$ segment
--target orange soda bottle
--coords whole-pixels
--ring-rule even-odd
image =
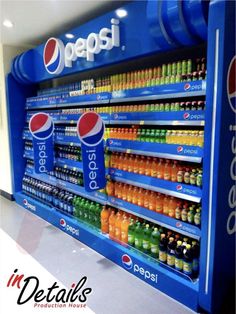
[[[157,158],[154,157],[152,160],[151,167],[151,176],[153,177],[157,177],[157,171],[158,165]]]
[[[155,211],[156,209],[156,193],[153,191],[150,192],[149,205],[149,210]]]
[[[161,193],[157,193],[156,200],[156,212],[161,213],[163,213],[163,195]]]
[[[120,153],[117,159],[117,169],[121,170],[123,165],[124,154],[122,153]]]
[[[169,210],[168,214],[169,216],[174,218],[175,216],[175,211],[177,204],[176,199],[174,197],[170,197],[169,206]]]
[[[108,181],[106,187],[106,192],[108,196],[114,196],[114,183],[112,181]]]
[[[145,173],[143,173],[147,176],[151,176],[151,170],[152,162],[150,157],[148,157],[146,158],[145,167]]]
[[[166,195],[165,194],[163,201],[163,213],[164,215],[168,215],[169,211],[169,201],[170,201],[168,196]]]
[[[163,159],[159,159],[159,162],[157,168],[157,178],[162,179],[163,179],[163,169],[164,171],[163,166]]]
[[[171,169],[170,160],[167,159],[164,166],[164,174],[163,176],[164,180],[170,180],[171,178]]]
[[[117,187],[117,198],[120,198],[121,200],[122,196],[122,192],[123,184],[120,182],[118,182]]]
[[[122,215],[120,211],[118,211],[116,215],[115,224],[115,239],[118,241],[122,240],[121,239],[121,229]]]
[[[139,164],[139,169],[138,173],[142,175],[146,174],[145,173],[145,161],[144,156],[141,156],[141,158]]]
[[[122,200],[126,201],[127,197],[127,191],[128,185],[126,184],[122,184],[122,191],[121,189]]]
[[[128,202],[132,203],[133,193],[133,186],[131,185],[128,186],[127,195],[127,202]]]
[[[140,156],[139,155],[135,155],[135,157],[133,163],[133,171],[134,173],[138,173],[139,171]]]
[[[148,190],[145,190],[144,195],[144,207],[148,209],[149,209],[150,194],[152,192]]]
[[[171,169],[171,181],[173,182],[177,182],[178,165],[178,162],[176,161],[174,161],[172,166]]]
[[[128,165],[129,161],[128,158],[129,158],[128,154],[125,154],[122,162],[121,168],[123,171],[127,171],[128,169]]]
[[[139,188],[137,198],[137,205],[143,207],[144,205],[144,190],[141,188]]]
[[[101,229],[102,233],[108,233],[109,231],[109,219],[110,213],[109,209],[104,206],[103,207],[103,208],[101,212]]]
[[[127,216],[126,213],[123,217],[123,219],[121,223],[121,241],[124,243],[128,243],[128,230],[130,222],[130,220]]]
[[[137,204],[138,189],[139,188],[135,186],[133,187],[132,202],[133,204]]]
[[[128,163],[127,170],[129,172],[133,172],[134,164],[134,156],[131,154],[130,153],[128,158],[127,165]]]
[[[116,211],[112,210],[110,215],[109,218],[109,236],[112,240],[113,239],[115,238],[115,225],[116,217],[115,212]]]

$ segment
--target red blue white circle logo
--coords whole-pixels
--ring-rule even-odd
[[[125,254],[123,255],[122,256],[122,262],[123,266],[127,269],[131,269],[133,265],[132,259],[126,254]]]
[[[183,117],[185,120],[189,119],[190,115],[189,113],[184,113]]]
[[[192,86],[188,83],[187,82],[184,86],[184,90],[186,91],[190,89],[191,87]]]
[[[183,152],[183,147],[182,146],[178,146],[177,149],[178,154],[179,153]]]
[[[63,42],[59,39],[55,38],[49,38],[44,47],[43,58],[45,68],[49,74],[60,74],[64,68],[65,63],[64,58],[64,46]]]
[[[181,186],[183,185],[177,185],[176,187],[177,191],[181,191],[183,187]]]
[[[234,56],[231,61],[229,67],[227,75],[227,91],[229,103],[234,113],[236,113],[236,56]]]
[[[182,223],[180,222],[176,222],[176,227],[181,228],[182,227]]]
[[[67,226],[66,225],[66,221],[64,219],[60,219],[60,225],[63,227]]]
[[[48,114],[44,113],[35,113],[31,118],[29,122],[29,129],[33,137],[39,140],[44,140],[48,139],[52,135],[54,128],[54,124],[52,119]]]
[[[28,201],[25,199],[24,198],[23,203],[26,207],[28,205]]]
[[[86,145],[89,146],[96,146],[103,140],[104,130],[104,124],[102,119],[97,113],[93,112],[87,112],[82,115],[78,121],[77,126],[77,132],[81,142]]]

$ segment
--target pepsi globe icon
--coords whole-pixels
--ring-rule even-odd
[[[52,119],[48,114],[44,113],[35,113],[31,118],[29,124],[29,129],[33,137],[39,140],[45,140],[49,138],[52,134],[54,129],[54,125]]]
[[[45,68],[49,74],[60,74],[64,68],[64,46],[63,42],[59,39],[55,38],[49,38],[45,45],[43,55],[43,59]]]

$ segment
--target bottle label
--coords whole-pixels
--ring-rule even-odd
[[[152,242],[150,246],[151,248],[151,252],[155,254],[159,253],[158,252],[158,245],[156,244],[152,244]]]
[[[162,212],[163,209],[161,205],[157,205],[159,206],[156,206],[156,211],[158,212]]]
[[[145,240],[143,240],[143,248],[146,250],[150,249],[150,245],[149,241]]]
[[[134,235],[130,234],[128,234],[128,243],[131,245],[133,245],[135,241],[134,239]]]
[[[170,266],[174,266],[175,264],[175,259],[174,255],[171,255],[167,254],[167,264]]]
[[[182,270],[183,268],[183,260],[181,259],[175,258],[175,268],[178,270]]]
[[[176,219],[180,219],[181,217],[181,213],[179,209],[177,210],[176,208],[175,213],[175,217]]]
[[[140,239],[136,238],[135,239],[135,247],[141,247],[142,245],[142,241]]]
[[[184,261],[183,264],[183,272],[188,275],[191,275],[192,273],[192,263],[189,263]]]
[[[166,262],[167,256],[166,252],[164,251],[159,251],[159,260],[162,262]]]
[[[195,226],[196,225],[200,225],[200,216],[197,212],[197,214],[195,214],[194,219]]]

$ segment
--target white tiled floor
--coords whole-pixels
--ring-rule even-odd
[[[65,286],[69,286],[76,276],[80,278],[86,274],[89,284],[93,289],[93,293],[88,300],[88,307],[97,314],[182,314],[195,313],[133,276],[88,247],[54,227],[50,225],[45,221],[27,211],[14,203],[0,197],[0,228],[7,234],[48,272]],[[8,253],[0,251],[0,254],[3,258],[8,259]],[[0,241],[0,250],[3,246]]]

